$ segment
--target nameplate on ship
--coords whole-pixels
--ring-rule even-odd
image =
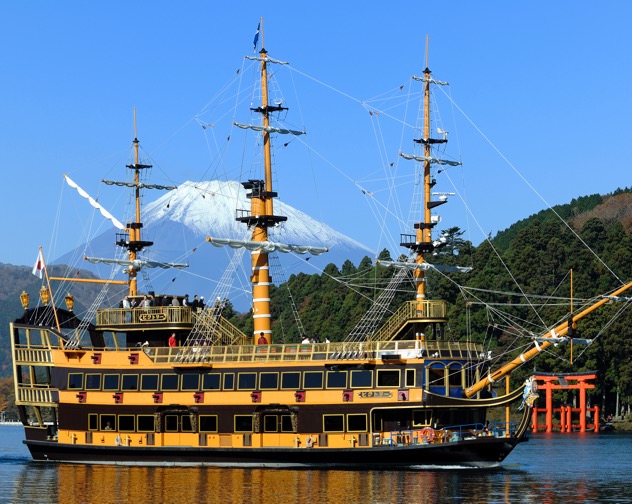
[[[162,322],[167,320],[167,317],[165,313],[159,312],[161,313],[145,313],[139,314],[139,318],[138,316],[140,322]]]
[[[363,392],[358,392],[357,395],[360,398],[391,398],[392,396],[392,392],[388,391],[361,391]]]

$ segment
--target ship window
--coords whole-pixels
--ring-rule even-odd
[[[134,415],[118,415],[118,421],[119,431],[128,432],[133,432],[135,425],[135,419]]]
[[[233,390],[234,388],[234,373],[226,373],[224,374],[224,378],[223,389],[226,390]]]
[[[428,370],[428,382],[430,386],[444,386],[445,369],[443,365],[439,364],[433,364]]]
[[[138,390],[138,375],[122,375],[122,391],[134,391]]]
[[[300,389],[300,372],[285,372],[281,374],[281,389]]]
[[[389,369],[377,369],[377,387],[399,387],[400,383],[400,371],[396,369],[395,370]]]
[[[234,415],[234,432],[253,432],[253,419],[251,415]]]
[[[180,421],[181,429],[182,432],[194,432],[192,418],[190,414],[185,414],[180,417]]]
[[[75,390],[84,388],[83,387],[83,377],[84,377],[83,373],[69,373],[68,378],[68,389],[75,389]]]
[[[237,390],[256,390],[256,373],[248,373],[238,373],[238,381]]]
[[[278,432],[277,416],[275,415],[265,415],[263,419],[264,420],[263,422],[264,432]]]
[[[372,383],[373,373],[371,370],[352,370],[351,373],[351,381],[350,388],[368,388],[372,387]]]
[[[323,371],[306,371],[304,374],[304,389],[323,389]]]
[[[278,383],[279,377],[278,373],[262,372],[260,375],[260,389],[275,390],[278,388]]]
[[[199,374],[195,373],[186,373],[182,375],[182,390],[195,391],[199,390]]]
[[[116,416],[109,414],[105,414],[100,416],[100,430],[108,431],[112,430],[116,430]]]
[[[413,410],[413,418],[412,423],[413,427],[418,427],[427,426],[432,424],[432,410]]]
[[[137,420],[137,432],[155,432],[155,419],[154,415],[138,415]]]
[[[327,415],[323,415],[323,432],[344,432],[344,414],[329,415],[325,414]]]
[[[179,378],[177,374],[173,374],[163,374],[161,377],[161,390],[178,390]]]
[[[165,415],[164,420],[165,432],[178,432],[178,416],[176,415]]]
[[[93,431],[98,430],[98,415],[96,414],[89,414],[88,417],[88,430],[89,430]]]
[[[218,432],[218,419],[217,415],[200,415],[199,420],[199,428],[200,432]]]
[[[86,390],[100,390],[101,388],[101,375],[99,374],[86,374]]]
[[[284,432],[295,432],[294,427],[292,423],[292,419],[291,415],[282,415],[281,418],[281,431]]]
[[[449,368],[449,385],[452,387],[462,387],[462,381],[461,374],[462,376],[461,367],[459,364],[452,364]]]
[[[347,414],[347,432],[365,432],[368,430],[367,425],[367,414]]]
[[[407,369],[405,373],[405,386],[409,388],[414,387],[415,387],[415,376],[416,374],[415,369]]]
[[[327,388],[346,388],[347,384],[347,371],[327,371]]]
[[[217,373],[211,373],[203,375],[203,390],[218,390],[221,388],[220,384],[220,380],[221,374]]]
[[[158,374],[142,374],[141,377],[141,390],[146,391],[158,391]]]
[[[119,374],[106,374],[103,378],[103,390],[115,391],[119,390]]]

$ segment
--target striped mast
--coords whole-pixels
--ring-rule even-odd
[[[245,223],[252,229],[251,241],[257,243],[268,242],[268,228],[287,220],[287,217],[274,215],[273,201],[277,194],[273,191],[272,176],[271,147],[271,132],[279,130],[270,127],[270,113],[287,109],[280,106],[268,104],[268,81],[267,66],[268,62],[278,62],[268,58],[264,45],[264,35],[263,18],[260,22],[261,48],[259,55],[261,77],[261,106],[250,109],[262,115],[262,127],[252,129],[261,130],[263,137],[264,167],[264,180],[250,180],[242,183],[243,187],[250,192],[246,195],[251,201],[250,214],[236,217],[238,221]],[[272,342],[271,312],[270,305],[270,286],[272,281],[270,273],[268,252],[264,246],[251,251],[251,269],[253,324],[254,328],[253,341],[257,344],[262,332],[268,344]]]

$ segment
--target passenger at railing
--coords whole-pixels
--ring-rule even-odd
[[[310,339],[306,336],[305,336],[302,341],[301,343],[304,344],[309,344],[311,343]]]
[[[162,299],[161,306],[169,306],[170,304],[169,300],[167,295],[163,295]]]
[[[202,309],[202,311],[205,307],[204,296],[201,296],[200,298],[198,307]]]
[[[193,299],[190,305],[191,305],[191,307],[194,312],[197,311],[197,310],[199,306],[199,302],[198,295],[196,294]]]
[[[187,294],[186,293],[182,300],[182,306],[189,306],[189,295]]]
[[[125,311],[125,322],[127,323],[131,322],[131,312],[129,311],[133,306],[133,301],[130,300],[129,296],[125,296],[122,302],[122,307]]]
[[[425,334],[422,332],[416,334],[415,345],[415,351],[416,349],[417,357],[419,358],[423,357],[424,350]]]
[[[264,345],[268,344],[268,342],[264,334],[264,332],[260,332],[260,335],[257,342],[258,345]]]
[[[171,303],[171,306],[178,307],[176,306],[180,306],[180,302],[177,297],[178,296],[173,296]]]
[[[151,303],[149,298],[145,295],[142,300],[141,302],[141,306],[145,308],[147,308],[151,306]]]
[[[177,341],[175,332],[171,334],[168,341],[168,345],[170,348],[174,348],[177,347]]]

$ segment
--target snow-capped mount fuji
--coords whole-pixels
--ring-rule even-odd
[[[166,220],[177,222],[204,236],[242,238],[248,233],[244,225],[235,220],[235,210],[240,209],[250,209],[250,201],[246,196],[246,192],[240,183],[235,181],[218,181],[196,182],[187,181],[147,206],[145,210],[144,224],[148,229],[158,223],[162,223]],[[340,233],[279,200],[274,199],[275,214],[287,216],[287,222],[270,231],[270,235],[282,241],[304,245],[325,246],[333,251],[337,248],[362,249],[365,255],[372,252],[369,248]]]
[[[227,247],[217,248],[206,241],[206,237],[250,240],[250,231],[243,224],[235,220],[237,210],[250,208],[250,202],[240,182],[215,180],[200,182],[187,181],[144,206],[142,213],[142,238],[155,244],[138,254],[141,259],[163,262],[187,262],[190,266],[182,270],[168,269],[144,269],[139,275],[139,291],[171,294],[178,293],[199,294],[209,299],[217,292],[218,284],[235,251]],[[285,243],[329,248],[328,252],[318,256],[290,254],[278,254],[284,274],[273,273],[273,279],[277,284],[296,272],[318,273],[328,264],[332,263],[340,267],[347,258],[357,265],[363,257],[376,255],[371,249],[275,198],[274,204],[275,214],[287,216],[287,221],[269,231],[270,240]],[[250,301],[250,287],[249,283],[250,255],[245,253],[237,277],[230,288],[228,295],[237,310],[248,310]],[[120,256],[122,250],[114,247],[114,231],[108,231],[91,240],[82,251],[91,256],[108,258]],[[111,276],[110,266],[83,261],[74,267],[91,271],[103,278]],[[75,250],[59,258],[56,263],[70,263],[70,258],[84,255]],[[113,266],[117,269],[115,279],[125,279],[121,266]]]

